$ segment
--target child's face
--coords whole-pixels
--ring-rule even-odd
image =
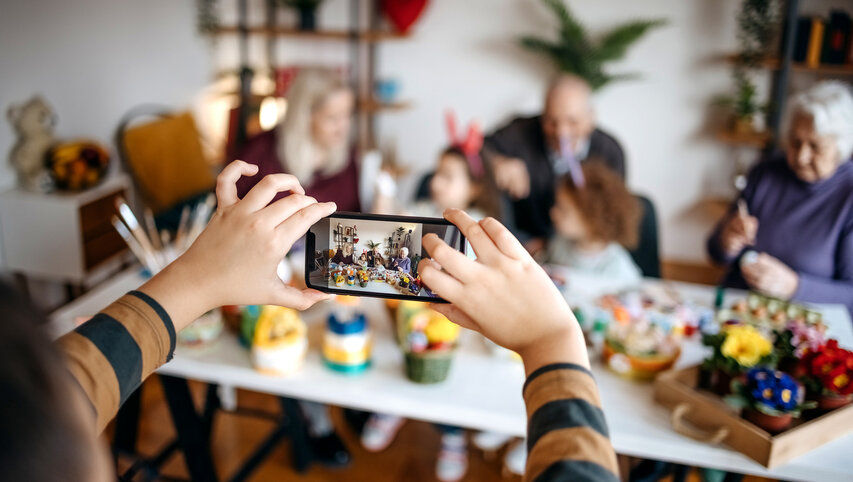
[[[550,215],[556,231],[558,235],[572,241],[581,241],[586,240],[589,236],[589,231],[577,205],[564,188],[558,188],[556,192],[556,197],[555,204],[550,211]]]
[[[440,158],[438,166],[430,183],[431,200],[442,211],[449,208],[468,209],[476,196],[476,186],[472,183],[465,160],[456,155],[445,155]]]

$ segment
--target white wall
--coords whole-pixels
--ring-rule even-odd
[[[123,114],[136,105],[149,102],[178,106],[185,106],[210,77],[211,53],[205,40],[195,34],[195,2],[166,0],[137,1],[89,0],[42,0],[38,1],[5,1],[0,8],[0,108],[4,112],[0,128],[0,157],[4,160],[0,173],[0,189],[14,185],[14,175],[5,160],[14,140],[13,131],[6,121],[6,110],[10,104],[21,102],[36,93],[43,94],[58,114],[57,136],[61,138],[84,136],[111,144],[113,132]]]
[[[662,248],[664,257],[697,260],[704,259],[703,241],[711,221],[699,200],[729,194],[734,151],[714,141],[708,106],[712,98],[730,87],[728,66],[713,57],[736,49],[734,17],[739,0],[574,0],[570,4],[594,33],[630,19],[664,17],[671,23],[641,40],[613,70],[641,72],[643,78],[606,87],[596,99],[601,125],[620,138],[628,155],[629,182],[634,190],[648,194],[656,203],[662,224]],[[0,108],[39,92],[49,98],[59,115],[58,134],[63,137],[88,136],[108,142],[122,113],[142,102],[158,102],[178,106],[188,104],[216,70],[236,66],[236,43],[233,37],[219,38],[216,48],[195,33],[195,1],[44,0],[36,2],[4,2],[0,16]],[[399,78],[403,88],[401,96],[414,101],[415,107],[409,111],[383,114],[379,123],[382,143],[396,143],[402,160],[421,172],[429,169],[445,142],[443,110],[453,106],[463,123],[476,116],[488,129],[499,125],[514,113],[532,113],[539,109],[542,89],[551,72],[549,64],[520,49],[515,40],[520,34],[552,32],[553,20],[537,0],[432,0],[411,39],[381,44],[378,54],[380,75]],[[277,45],[276,61],[283,64],[294,62],[343,63],[348,58],[346,47],[336,41],[300,42],[282,38]],[[318,20],[323,27],[346,26],[349,0],[325,0]],[[14,138],[5,121],[0,129],[0,155],[5,156]],[[815,13],[826,14],[826,4],[843,5],[845,0],[826,0],[807,6]],[[0,189],[13,185],[12,173],[5,164],[0,169]],[[222,0],[224,23],[234,20],[233,0]],[[253,41],[253,61],[265,64],[261,39]],[[250,0],[257,21],[263,0]],[[288,21],[293,15],[283,12],[281,21]]]

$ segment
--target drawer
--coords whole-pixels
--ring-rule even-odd
[[[115,229],[109,225],[109,230],[99,235],[83,241],[84,270],[89,271],[101,263],[126,250],[127,247],[124,241]]]
[[[117,214],[117,210],[115,206],[115,200],[120,196],[125,197],[125,189],[118,189],[98,199],[81,206],[79,209],[81,233],[81,237],[84,244],[88,241],[99,238],[109,231],[114,231],[111,221],[111,217]]]

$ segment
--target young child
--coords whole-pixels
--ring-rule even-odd
[[[480,219],[495,212],[496,197],[483,168],[479,153],[482,143],[482,136],[477,125],[472,123],[465,139],[458,139],[455,134],[455,120],[448,116],[448,123],[452,144],[440,154],[435,171],[429,183],[429,199],[415,203],[405,214],[428,217],[441,217],[446,208],[465,209],[473,218]],[[467,440],[463,429],[459,427],[436,425],[442,433],[441,446],[436,465],[436,477],[442,481],[456,481],[464,477],[468,466]],[[362,445],[368,450],[378,452],[388,447],[405,421],[402,417],[376,413],[370,416],[362,434]],[[469,256],[473,256],[473,250],[468,246]]]
[[[549,212],[556,232],[548,244],[543,262],[567,267],[580,274],[602,278],[620,284],[640,281],[641,272],[626,249],[636,246],[641,212],[639,204],[618,175],[603,164],[596,162],[586,162],[581,169],[582,175],[577,177],[565,176],[558,181],[555,204]]]

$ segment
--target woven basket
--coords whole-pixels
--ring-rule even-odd
[[[414,353],[408,352],[404,353],[405,357],[405,369],[407,377],[413,382],[425,384],[439,383],[445,380],[449,373],[454,351],[452,350],[443,350],[439,352],[431,351],[420,353]]]

